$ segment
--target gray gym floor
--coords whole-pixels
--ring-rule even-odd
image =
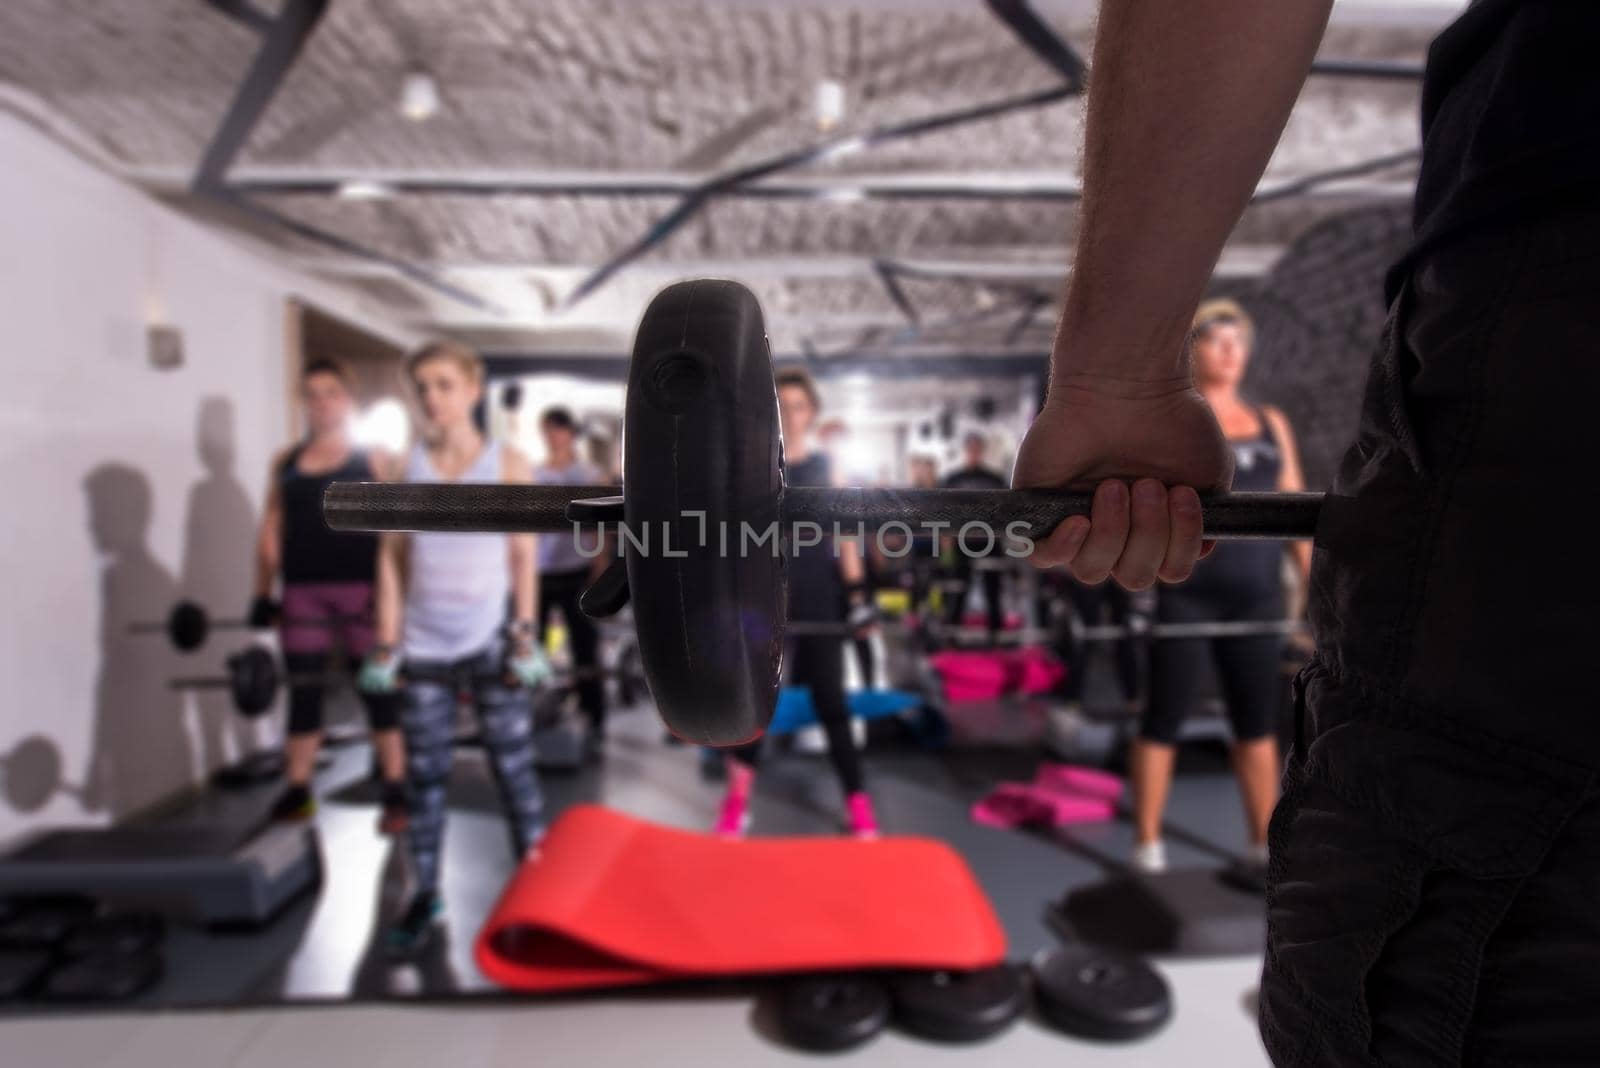
[[[178,926],[169,937],[168,976],[158,988],[115,1020],[47,1018],[0,1023],[0,1045],[30,1051],[26,1064],[139,1064],[138,1043],[170,1044],[195,1063],[260,1064],[297,1060],[301,1027],[312,1027],[336,1048],[411,1064],[406,1033],[416,1033],[436,1051],[415,1061],[436,1064],[441,1049],[456,1063],[499,1063],[518,1052],[581,1054],[586,1063],[661,1062],[665,1043],[690,1055],[776,1063],[796,1056],[776,1045],[752,989],[735,985],[671,992],[633,992],[540,1003],[506,997],[480,977],[471,959],[472,938],[513,866],[492,785],[476,750],[458,750],[445,867],[446,932],[419,961],[397,965],[384,957],[378,939],[384,922],[402,903],[408,882],[403,848],[375,833],[376,791],[366,780],[366,747],[352,746],[321,775],[323,801],[318,823],[327,870],[324,885],[261,931],[218,933]],[[901,744],[868,750],[868,774],[885,831],[941,838],[962,851],[991,897],[1017,961],[1059,940],[1045,920],[1046,905],[1069,889],[1104,884],[1131,844],[1131,829],[1123,820],[1044,835],[998,831],[972,824],[967,808],[997,782],[1032,777],[1044,707],[1015,704],[961,716],[951,748],[932,753]],[[710,826],[721,786],[701,779],[697,750],[664,745],[658,723],[648,709],[616,713],[603,762],[576,773],[547,775],[545,785],[553,811],[578,801],[599,802],[662,823],[696,829]],[[1174,1023],[1153,1039],[1128,1047],[1072,1044],[1086,1059],[1148,1064],[1193,1057],[1197,1041],[1228,1052],[1230,1064],[1261,1059],[1252,1016],[1257,954],[1159,962],[1176,989]],[[1217,869],[1245,843],[1237,795],[1220,750],[1200,745],[1184,752],[1169,814],[1169,855],[1175,869]],[[770,759],[759,781],[752,834],[829,833],[837,829],[841,798],[824,758],[784,752]],[[889,1035],[856,1055],[880,1063],[944,1056],[1004,1055],[1017,1064],[1058,1057],[1069,1040],[1028,1022],[992,1044],[947,1050]],[[253,792],[206,796],[175,819],[235,818],[271,802],[273,787]],[[283,1015],[264,1008],[307,1003],[353,1007]],[[250,1009],[222,1014],[151,1012],[176,1007]],[[1247,918],[1260,912],[1257,902],[1226,892]],[[391,1000],[414,998],[425,1004],[395,1007]]]

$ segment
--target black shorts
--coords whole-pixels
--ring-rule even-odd
[[[306,681],[288,686],[287,733],[292,736],[320,733],[324,723],[324,707],[327,689],[322,679],[337,668],[336,661],[325,653],[285,653],[285,667],[289,674],[303,676]],[[379,731],[397,729],[400,724],[400,698],[398,694],[374,694],[356,688],[356,693],[372,730]],[[345,659],[344,666],[353,684],[360,667],[360,659],[350,657]]]
[[[1600,571],[1595,565],[1595,463],[1600,447],[1600,210],[1565,212],[1463,238],[1416,262],[1394,306],[1370,378],[1357,441],[1346,455],[1318,527],[1309,607],[1320,651],[1299,679],[1295,742],[1270,834],[1267,956],[1261,991],[1261,1030],[1278,1065],[1593,1063],[1600,1052],[1600,703],[1584,665],[1593,654]]]

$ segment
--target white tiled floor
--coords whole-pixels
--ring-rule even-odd
[[[732,1065],[742,1067],[823,1062],[778,1046],[751,1023],[756,1002],[748,997],[623,998],[545,1003],[453,1003],[41,1018],[0,1022],[0,1063],[9,1068],[357,1068],[527,1068],[531,1065],[582,1065],[586,1068]],[[973,1046],[938,1046],[887,1032],[862,1049],[825,1062],[876,1066],[1003,1063],[1009,1068],[1040,1066],[1246,1066],[1267,1063],[1253,1020],[1258,960],[1181,961],[1162,966],[1173,986],[1177,1011],[1169,1026],[1148,1040],[1130,1045],[1095,1044],[1069,1039],[1027,1020],[994,1041]]]

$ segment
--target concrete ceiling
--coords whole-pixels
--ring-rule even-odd
[[[592,268],[631,244],[708,176],[835,137],[1059,86],[1059,77],[977,0],[749,0],[708,4],[672,0],[335,0],[227,176],[278,215],[409,264],[481,299],[475,308],[349,250],[192,201],[186,187],[261,42],[256,32],[201,0],[10,0],[0,8],[0,102],[34,111],[132,180],[313,270],[353,286],[393,317],[502,350],[620,351],[647,296],[670,279],[703,274],[742,277],[763,297],[777,350],[915,346],[941,352],[1039,347],[1048,336],[1050,308],[1025,316],[1030,294],[1055,292],[1067,266],[1081,135],[1082,101],[1072,99],[826,159],[759,183],[758,195],[721,196],[593,295],[568,307],[568,297]],[[1416,147],[1418,87],[1414,81],[1319,77],[1307,85],[1267,176],[1267,187]],[[1353,205],[1408,196],[1413,173],[1403,164],[1249,210],[1223,262],[1225,273],[1259,274],[1283,245],[1318,220]],[[1431,35],[1459,3],[1339,5],[1321,54],[1327,57],[1419,62]],[[406,71],[426,68],[442,88],[442,109],[425,123],[403,119],[395,104]],[[330,186],[351,179],[448,182],[451,189],[356,202],[330,195]],[[1041,1],[1036,9],[1084,56],[1093,32],[1087,3]],[[841,125],[824,135],[812,114],[812,90],[824,78],[843,84],[847,105]],[[920,326],[915,332],[873,263],[892,259]],[[1017,196],[1018,189],[1052,192],[1050,200]]]

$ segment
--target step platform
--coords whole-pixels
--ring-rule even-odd
[[[215,925],[264,925],[303,892],[319,883],[323,866],[315,830],[305,825],[273,825],[249,828],[197,825],[193,826],[121,827],[59,830],[43,833],[0,859],[0,895],[83,894],[114,904],[146,908]]]

